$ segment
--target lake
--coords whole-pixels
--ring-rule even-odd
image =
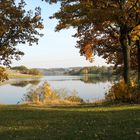
[[[24,97],[31,88],[32,87],[36,87],[42,84],[46,81],[51,85],[51,88],[56,89],[61,89],[63,88],[67,90],[68,92],[73,91],[75,90],[80,98],[84,100],[85,101],[94,101],[99,99],[103,99],[105,96],[105,94],[111,86],[112,82],[113,81],[109,78],[105,77],[97,78],[90,76],[45,76],[39,79],[16,79],[11,79],[4,84],[0,86],[0,104],[13,104],[22,103],[22,101]]]

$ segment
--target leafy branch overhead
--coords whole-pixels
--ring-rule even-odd
[[[124,74],[123,76],[126,83],[129,84],[130,82],[129,75],[130,67],[136,67],[138,62],[137,57],[138,54],[137,47],[133,41],[133,36],[130,34],[138,33],[137,28],[140,24],[140,0],[84,0],[59,0],[56,2],[60,2],[61,6],[60,10],[54,14],[51,18],[55,18],[58,19],[58,24],[56,27],[56,31],[58,31],[72,27],[76,29],[76,33],[74,37],[78,38],[76,47],[80,49],[80,54],[85,56],[87,59],[92,60],[95,53],[102,57],[106,59],[108,63],[112,63],[116,66],[120,66],[124,68]],[[52,3],[57,1],[51,1],[46,1]],[[136,35],[135,38],[140,39]],[[133,62],[135,63],[130,63]]]
[[[17,4],[16,5],[15,0],[10,0],[12,1],[6,0],[0,0],[0,44],[0,64],[3,65],[9,65],[11,64],[11,60],[15,58],[16,60],[20,59],[20,55],[21,57],[24,53],[17,49],[16,50],[16,46],[19,44],[22,44],[29,43],[29,45],[32,45],[34,43],[38,43],[38,37],[43,35],[41,34],[40,34],[38,29],[43,29],[43,26],[41,16],[41,9],[40,7],[36,7],[34,14],[33,11],[25,11],[25,7],[26,3],[22,0]]]
[[[119,30],[120,24],[128,24],[129,28],[128,31],[131,31],[135,26],[139,24],[140,14],[139,16],[140,2],[139,0],[128,0],[127,2],[119,0],[109,0],[105,1],[101,0],[71,0],[59,0],[57,1],[61,1],[61,7],[59,11],[54,14],[51,18],[55,18],[58,19],[58,24],[56,27],[56,31],[59,31],[66,28],[72,27],[77,29],[77,34],[76,32],[75,37],[79,38],[79,40],[77,43],[77,47],[79,47],[82,55],[86,54],[85,47],[86,49],[89,44],[94,48],[95,47],[94,51],[96,52],[96,47],[100,45],[101,46],[103,46],[103,43],[99,43],[103,38],[103,41],[106,37],[109,41],[109,39],[112,39],[111,44],[113,43],[114,39],[119,37]],[[51,0],[48,2],[53,2],[55,1]],[[90,58],[90,56],[86,58]],[[104,43],[106,43],[105,40]],[[136,22],[137,19],[137,24]]]

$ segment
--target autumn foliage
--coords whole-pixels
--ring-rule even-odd
[[[12,62],[13,59],[19,60],[21,58],[19,57],[25,54],[16,48],[16,47],[18,44],[22,44],[29,43],[29,45],[32,45],[34,43],[38,43],[38,37],[41,36],[43,35],[41,34],[40,34],[38,29],[42,29],[43,27],[41,16],[41,11],[40,7],[36,7],[35,12],[31,11],[26,11],[25,8],[26,2],[25,4],[24,0],[20,0],[18,4],[17,5],[15,0],[0,0],[0,65],[4,65],[9,66]]]
[[[123,102],[127,103],[125,102],[132,103],[140,103],[140,90],[137,85],[136,82],[133,81],[130,88],[130,85],[129,87],[123,82],[125,81],[121,81],[119,82],[114,84],[106,95],[106,100],[110,102]]]
[[[29,91],[25,96],[24,101],[28,103],[43,104],[53,104],[51,105],[60,104],[74,104],[81,103],[84,101],[78,96],[76,91],[71,91],[69,96],[67,89],[66,91],[66,89],[53,89],[48,82],[44,82],[42,85],[36,88],[31,88]]]
[[[108,1],[100,0],[57,0],[61,2],[61,7],[59,11],[55,13],[51,18],[55,18],[58,19],[58,24],[56,27],[56,31],[58,31],[72,27],[76,29],[76,33],[74,37],[78,38],[76,47],[80,49],[80,54],[84,56],[91,61],[95,57],[92,57],[96,54],[106,59],[108,63],[114,64],[117,67],[123,67],[123,75],[125,83],[128,85],[130,84],[130,72],[131,68],[136,69],[140,64],[138,60],[139,51],[137,51],[137,47],[139,43],[139,36],[140,14],[140,0],[106,0]],[[138,68],[138,72],[140,73],[140,68]],[[54,0],[50,0],[51,3]],[[138,42],[136,45],[136,41]]]

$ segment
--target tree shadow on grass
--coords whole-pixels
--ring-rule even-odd
[[[61,108],[37,109],[31,108],[33,109],[17,108],[13,107],[13,109],[0,109],[0,139],[5,140],[78,140],[76,139],[83,140],[109,140],[107,139],[116,140],[131,140],[133,139],[138,140],[140,136],[139,134],[140,130],[140,119],[139,121],[140,109],[133,109],[110,111],[103,111],[99,109],[92,110],[84,109],[83,110],[71,108],[72,109],[66,108]]]

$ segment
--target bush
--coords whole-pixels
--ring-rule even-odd
[[[77,94],[78,94],[75,90],[73,91],[72,91],[70,96],[65,97],[64,99],[71,102],[76,102],[80,103],[83,102],[83,98],[82,100]]]
[[[56,92],[52,90],[49,84],[50,83],[45,82],[44,84],[34,89],[30,89],[30,90],[25,96],[25,101],[35,103],[45,103],[55,99],[58,99],[59,97]]]
[[[136,82],[132,82],[131,86],[127,86],[124,82],[125,81],[121,81],[119,82],[114,84],[106,95],[106,99],[107,101],[111,101],[116,102],[114,101],[121,102],[136,103],[140,103],[140,90],[136,84],[134,83]]]
[[[75,103],[73,102],[78,103],[76,102],[80,103],[84,101],[78,96],[77,97],[77,93],[76,91],[72,91],[69,97],[68,92],[66,89],[51,89],[51,88],[48,82],[45,82],[44,84],[34,89],[30,89],[28,93],[26,94],[24,99],[23,100],[30,103],[37,103],[50,104],[50,103],[52,104],[57,102],[58,103]]]
[[[80,103],[83,102],[83,99],[79,98],[81,97],[75,96],[69,96],[64,99],[71,102],[76,102]]]
[[[2,82],[6,80],[8,80],[8,74],[6,73],[6,69],[2,67],[0,67],[0,82]]]

